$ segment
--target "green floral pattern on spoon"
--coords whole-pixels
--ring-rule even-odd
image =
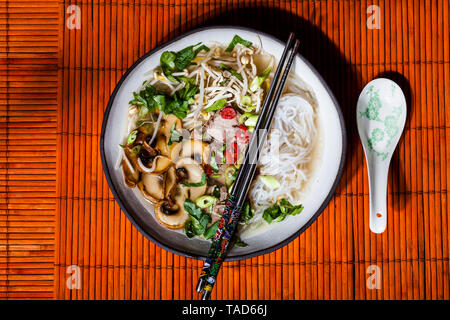
[[[387,221],[386,202],[387,180],[390,162],[393,153],[402,133],[406,118],[406,102],[402,91],[396,83],[387,79],[375,79],[368,84],[363,90],[358,100],[356,116],[359,134],[364,148],[369,177],[370,211],[370,229],[376,233],[380,233],[385,230]]]

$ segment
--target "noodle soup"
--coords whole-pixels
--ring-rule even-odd
[[[196,237],[208,240],[214,235],[228,195],[232,188],[251,137],[266,94],[269,88],[276,62],[273,56],[265,52],[261,45],[252,43],[236,35],[230,44],[212,43],[191,45],[177,52],[166,51],[161,54],[159,66],[153,70],[140,88],[136,88],[128,110],[128,132],[121,144],[121,152],[118,164],[123,172],[125,184],[131,188],[136,188],[143,198],[154,205],[156,218],[165,227],[185,233],[188,238]],[[301,199],[313,174],[313,159],[317,159],[320,139],[316,100],[306,84],[291,75],[281,97],[267,141],[260,158],[258,171],[241,214],[240,227],[243,239],[272,225],[299,214],[303,211]],[[245,242],[237,237],[234,242],[237,246],[246,246]]]

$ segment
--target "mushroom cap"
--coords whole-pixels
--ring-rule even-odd
[[[197,162],[207,164],[205,163],[209,163],[210,151],[209,144],[201,140],[191,140],[193,139],[182,142],[182,146],[180,156],[182,158],[194,158]]]
[[[173,203],[167,200],[162,200],[158,202],[155,206],[155,215],[159,222],[165,226],[171,229],[175,229],[182,228],[188,220],[189,216],[184,209],[184,201],[186,198],[186,194],[181,189],[177,189],[175,194]]]
[[[165,187],[167,179],[166,178],[166,174],[144,173],[142,176],[141,180],[138,184],[138,186],[144,196],[151,201],[155,203],[165,198]]]
[[[200,164],[193,159],[189,157],[190,158],[183,158],[179,160],[176,164],[176,170],[184,168],[187,175],[183,182],[190,183],[197,183],[201,181],[204,171]],[[187,198],[194,201],[199,197],[205,194],[207,187],[206,183],[202,186],[194,187],[190,187],[182,185],[179,186],[186,192]]]
[[[181,131],[182,129],[182,124],[181,120],[174,115],[173,114],[169,114],[166,119],[164,123],[161,127],[159,131],[164,136],[166,140],[166,144],[169,143],[172,128],[173,126],[175,130]]]

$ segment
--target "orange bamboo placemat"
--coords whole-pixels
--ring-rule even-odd
[[[346,0],[324,1],[189,1],[185,0],[65,1],[0,0],[0,288],[0,298],[117,299],[197,299],[194,289],[202,262],[169,253],[145,239],[130,223],[114,201],[103,175],[99,153],[99,138],[102,116],[111,92],[120,77],[137,58],[158,45],[192,28],[209,24],[238,24],[262,30],[284,39],[290,30],[295,30],[302,40],[301,52],[322,74],[341,104],[347,124],[349,147],[345,172],[335,195],[326,209],[307,231],[288,245],[270,254],[242,261],[224,263],[212,299],[449,299],[449,214],[447,189],[450,182],[449,164],[450,103],[449,1]],[[396,79],[407,95],[408,115],[405,131],[392,161],[388,189],[388,228],[381,236],[370,233],[368,225],[368,184],[364,155],[356,132],[355,109],[358,95],[364,85],[379,74]],[[80,269],[79,288],[68,289],[68,267],[74,265]],[[78,7],[81,29],[68,27],[76,21],[72,15]],[[377,290],[369,277],[377,269],[380,282]],[[380,11],[379,30],[370,18]]]

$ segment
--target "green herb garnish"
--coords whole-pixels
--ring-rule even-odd
[[[129,135],[127,139],[127,144],[129,145],[135,142],[137,135],[138,131],[137,130],[133,130]]]
[[[204,112],[208,112],[213,111],[220,110],[224,107],[226,103],[226,99],[220,99],[216,101],[215,101],[212,105],[205,109],[204,108]]]
[[[225,51],[227,52],[231,52],[238,43],[243,45],[247,47],[251,46],[252,44],[252,42],[242,39],[240,36],[236,35],[235,35],[232,40],[228,46]]]
[[[188,237],[191,238],[194,236],[198,236],[203,235],[206,239],[210,239],[214,235],[217,228],[214,231],[214,224],[207,228],[207,224],[211,222],[211,217],[208,213],[204,213],[201,209],[196,206],[195,203],[188,199],[184,203],[184,209],[188,214],[190,219],[191,220],[185,223],[185,232]]]
[[[166,51],[161,54],[160,60],[160,64],[163,71],[166,76],[171,74],[175,69],[175,60],[177,57],[176,52]]]
[[[275,222],[279,222],[285,219],[286,215],[296,215],[303,211],[304,206],[300,204],[295,206],[285,199],[283,199],[279,202],[265,209],[263,213],[263,217],[268,223]]]
[[[169,146],[172,145],[173,142],[180,142],[183,138],[182,133],[177,130],[175,130],[175,124],[173,124],[170,133],[170,135],[168,144]]]
[[[218,199],[220,199],[220,188],[216,186],[213,191],[212,195]]]
[[[195,58],[198,53],[203,50],[208,51],[210,50],[207,46],[203,45],[200,44],[202,43],[198,43],[198,44],[190,46],[187,47],[175,53],[176,56],[174,60],[174,63],[178,71],[181,71],[191,65],[191,61]]]
[[[250,84],[249,88],[251,92],[255,92],[269,76],[272,68],[272,66],[269,66],[263,73],[261,76],[256,76],[252,81]]]
[[[223,154],[227,146],[225,143],[221,148],[218,149],[218,154],[221,158],[222,164],[225,164],[226,160],[224,154]]]
[[[186,85],[184,88],[177,92],[172,97],[163,92],[158,90],[148,83],[145,88],[138,92],[133,93],[134,99],[129,102],[132,105],[138,106],[139,110],[139,116],[144,119],[149,112],[155,112],[157,108],[167,114],[173,114],[179,118],[182,119],[186,117],[189,111],[189,105],[194,103],[193,97],[199,91],[199,87],[194,85]]]
[[[215,152],[212,152],[210,162],[211,169],[215,172],[218,172],[219,171],[219,167],[218,167],[215,157]]]
[[[251,208],[250,203],[247,199],[244,203],[243,208],[240,215],[239,220],[239,221],[244,223],[247,225],[249,221],[254,215],[254,210]]]
[[[243,79],[242,75],[235,70],[231,67],[222,63],[220,65],[220,69],[223,70],[229,71],[231,74],[241,81],[243,81]]]
[[[204,236],[205,239],[208,240],[212,238],[213,238],[217,231],[217,229],[219,225],[219,220],[212,224],[212,225],[207,228],[203,236]]]
[[[141,150],[142,146],[143,145],[138,145],[134,146],[131,150],[131,155],[136,156],[138,155]]]
[[[206,184],[206,173],[203,173],[201,177],[201,181],[197,183],[190,183],[182,182],[183,186],[190,187],[197,187],[202,186]]]

